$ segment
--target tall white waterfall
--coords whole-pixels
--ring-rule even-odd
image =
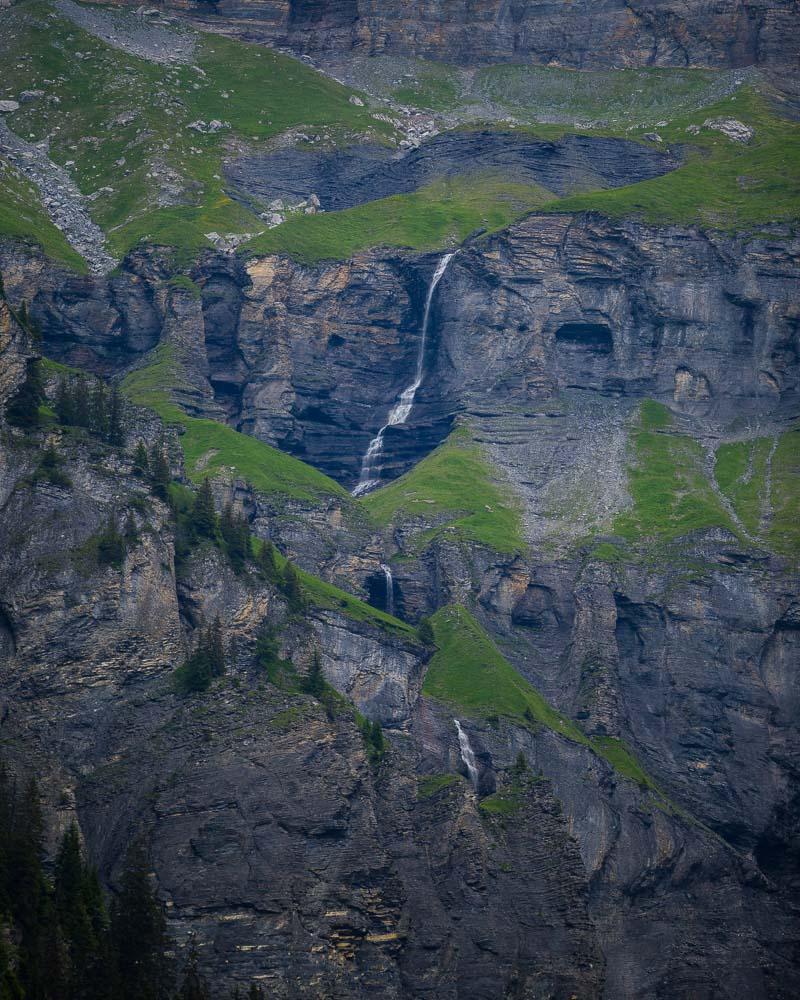
[[[394,615],[394,601],[393,578],[391,570],[389,566],[385,564],[381,564],[381,570],[383,571],[385,579],[386,595],[385,609],[388,614]]]
[[[476,758],[467,734],[463,729],[459,720],[453,719],[457,729],[461,758],[468,771],[472,785],[477,791],[478,787],[478,777],[479,777]]]
[[[359,481],[353,491],[353,496],[364,495],[378,485],[380,481],[375,474],[382,451],[385,432],[390,427],[406,423],[414,404],[415,396],[424,379],[424,367],[430,312],[434,293],[451,260],[458,251],[454,251],[444,255],[439,262],[430,282],[425,303],[415,379],[400,395],[397,401],[390,411],[386,422],[371,441],[363,458]]]

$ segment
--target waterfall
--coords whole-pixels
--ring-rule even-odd
[[[424,367],[430,312],[434,293],[451,260],[458,251],[454,251],[444,255],[437,265],[428,288],[425,304],[415,378],[413,382],[403,390],[395,404],[390,411],[386,422],[371,441],[363,458],[359,481],[353,491],[353,496],[362,496],[380,484],[379,478],[375,475],[379,458],[382,453],[385,432],[390,427],[406,423],[413,407],[416,394],[424,379]]]
[[[470,743],[467,733],[463,729],[459,720],[453,719],[457,730],[460,749],[461,758],[468,771],[471,782],[477,792],[478,787],[478,769],[475,755]]]
[[[384,572],[386,592],[385,609],[388,614],[394,615],[394,600],[393,579],[391,570],[389,566],[385,564],[381,564],[381,570]]]

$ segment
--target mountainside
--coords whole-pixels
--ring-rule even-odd
[[[685,0],[626,3],[610,0],[600,5],[580,2],[567,5],[547,2],[517,3],[494,0],[479,3],[451,0],[406,3],[369,0],[219,0],[213,3],[170,2],[165,6],[188,12],[211,24],[209,13],[235,30],[241,25],[248,35],[312,54],[352,50],[415,56],[462,64],[511,61],[571,67],[698,66],[728,67],[795,62],[797,53],[795,32],[797,5],[791,1],[743,3],[731,0],[712,6]]]
[[[72,822],[114,910],[124,896],[132,843],[145,849],[151,887],[166,918],[173,989],[119,979],[100,996],[164,997],[197,972],[212,996],[444,998],[794,998],[800,991],[800,730],[800,489],[800,145],[792,95],[771,72],[796,52],[792,5],[583,9],[576,5],[202,4],[160,14],[27,0],[0,11],[0,173],[0,758],[19,787],[35,775],[41,795],[43,876],[60,921],[58,844]],[[0,986],[11,996],[71,996],[60,981],[80,968],[66,922],[50,985],[32,990],[30,919],[6,893],[6,856],[0,856]],[[267,42],[314,54],[321,69],[266,47]]]

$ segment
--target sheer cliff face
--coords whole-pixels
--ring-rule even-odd
[[[786,422],[797,406],[797,241],[786,237],[738,239],[677,228],[662,229],[589,217],[533,216],[500,236],[463,247],[450,264],[433,300],[424,376],[409,422],[391,433],[384,471],[388,479],[409,468],[444,437],[457,413],[480,425],[496,459],[536,509],[557,484],[556,458],[589,488],[598,448],[622,475],[625,418],[645,397],[664,401],[709,443],[736,419],[761,422],[766,430]],[[156,260],[145,254],[131,259],[125,272],[110,281],[61,277],[20,256],[5,260],[6,283],[19,298],[30,292],[50,350],[59,360],[107,372],[136,362],[161,339],[173,344],[183,358],[191,405],[305,459],[351,488],[356,480],[364,451],[416,369],[425,295],[439,256],[375,251],[349,261],[310,268],[277,256],[243,264],[229,257],[209,256],[196,268],[199,297],[168,286]],[[624,491],[610,481],[593,501],[608,516],[627,502]],[[553,508],[537,532],[549,531],[561,515]],[[540,413],[517,414],[519,404],[542,408]],[[566,515],[562,530],[568,535],[575,526]]]
[[[255,524],[302,566],[361,593],[392,554],[398,606],[413,620],[449,602],[470,603],[519,672],[593,737],[624,739],[666,798],[551,729],[463,718],[479,764],[479,797],[466,780],[452,714],[419,693],[430,655],[417,643],[329,608],[283,630],[281,651],[303,667],[317,646],[330,683],[387,729],[389,752],[379,768],[371,765],[352,717],[267,684],[255,665],[255,636],[264,621],[284,621],[284,599],[272,586],[234,574],[213,551],[198,551],[176,580],[169,512],[132,476],[129,462],[78,443],[66,446],[72,491],[29,480],[36,457],[25,447],[6,448],[0,468],[0,641],[6,654],[0,676],[10,744],[45,775],[49,802],[62,821],[75,814],[108,880],[134,830],[148,832],[161,895],[178,938],[197,933],[205,970],[219,988],[257,976],[272,995],[365,997],[714,996],[791,997],[798,993],[793,901],[798,885],[798,611],[796,574],[790,563],[722,527],[696,532],[643,560],[600,558],[585,537],[630,507],[630,426],[643,398],[662,400],[702,453],[732,428],[769,437],[791,426],[798,409],[799,243],[785,232],[742,240],[684,229],[541,215],[460,250],[439,285],[432,309],[425,377],[410,424],[387,439],[388,476],[406,469],[443,437],[455,415],[465,420],[520,497],[529,553],[506,556],[443,534],[422,552],[402,530],[378,532],[342,502],[280,504],[238,486]],[[193,412],[215,415],[285,448],[353,485],[365,446],[415,369],[424,296],[438,256],[385,251],[311,268],[277,257],[247,262],[210,254],[194,268],[200,296],[172,284],[156,253],[139,252],[112,280],[71,277],[18,250],[3,249],[0,265],[10,300],[29,299],[49,355],[107,373],[138,364],[158,341],[171,344],[183,367],[181,399]],[[237,654],[224,688],[196,701],[176,696],[169,681],[197,622],[219,614]],[[113,510],[141,521],[141,539],[120,570],[89,570],[73,556]],[[520,750],[532,769],[510,815],[492,815],[478,805],[496,788],[508,788]],[[19,378],[25,351],[10,317],[0,312],[0,335],[17,361],[1,392]],[[153,441],[161,431],[145,420],[136,431]]]
[[[371,54],[389,53],[416,56],[463,64],[521,61],[578,68],[656,66],[738,67],[754,64],[790,63],[797,53],[793,39],[797,5],[790,1],[772,2],[725,0],[712,7],[689,0],[654,3],[647,0],[561,3],[548,2],[516,3],[505,0],[408,2],[361,0],[322,2],[318,0],[221,0],[213,5],[176,2],[166,5],[245,27],[249,34],[292,46],[297,51],[322,54],[350,49]]]

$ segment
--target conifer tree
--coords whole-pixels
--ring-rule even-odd
[[[135,520],[132,512],[128,510],[123,530],[124,539],[126,546],[133,546],[137,544],[139,538]]]
[[[319,700],[325,691],[327,686],[322,669],[320,656],[318,650],[314,648],[311,664],[303,686],[306,692]]]
[[[214,499],[209,479],[205,478],[195,494],[192,513],[192,520],[194,528],[198,535],[209,538],[214,539],[216,535],[217,520]]]
[[[433,646],[435,643],[434,631],[429,618],[423,618],[417,627],[417,636],[421,643],[427,646]]]
[[[116,513],[112,510],[109,515],[106,525],[98,539],[97,546],[97,554],[98,562],[102,565],[111,565],[120,567],[124,559],[126,551],[125,540],[118,527]]]
[[[75,398],[71,383],[66,377],[62,376],[58,380],[54,406],[58,422],[63,425],[70,426],[76,424],[76,409]]]
[[[228,555],[234,568],[237,572],[241,570],[251,553],[251,543],[249,523],[244,513],[238,514],[234,511],[230,503],[226,503],[220,518],[220,533]]]
[[[305,600],[299,575],[292,563],[287,560],[282,575],[281,588],[287,601],[289,608],[292,613],[298,613],[305,607]]]
[[[8,404],[6,416],[9,423],[26,430],[32,430],[38,427],[40,423],[39,408],[45,397],[41,366],[38,359],[29,359],[26,363],[26,372],[25,377]]]
[[[268,581],[273,582],[277,581],[278,577],[278,569],[276,557],[275,548],[271,541],[264,539],[261,542],[257,550],[256,562],[259,569],[262,574]]]
[[[198,969],[198,954],[195,942],[192,938],[182,984],[177,996],[177,1000],[209,1000],[209,994],[207,986]]]
[[[124,411],[123,402],[118,387],[115,383],[112,387],[108,405],[108,426],[107,437],[110,444],[117,447],[122,447],[125,443]]]
[[[92,433],[105,439],[108,434],[108,408],[105,387],[101,380],[96,380],[91,395],[89,414],[89,427]]]
[[[149,472],[149,461],[146,446],[140,438],[136,445],[133,456],[133,471],[135,475],[142,477],[148,476]]]
[[[155,444],[152,449],[149,461],[149,468],[153,493],[161,499],[167,501],[169,497],[168,487],[171,480],[170,468],[162,446]]]
[[[375,720],[372,725],[371,736],[371,742],[374,753],[378,758],[383,756],[385,749],[385,743],[382,728],[379,721]]]
[[[112,952],[116,971],[114,993],[115,1000],[164,1000],[169,994],[170,977],[166,954],[168,946],[165,917],[150,882],[147,856],[141,844],[135,844],[128,852],[118,894],[112,906],[111,921]]]
[[[70,998],[91,1000],[106,996],[109,971],[106,944],[106,925],[105,908],[96,875],[84,862],[77,828],[73,823],[63,836],[56,862],[54,888],[55,911],[66,954],[66,978]]]
[[[206,649],[212,676],[222,676],[225,671],[225,659],[223,635],[221,621],[218,614],[208,630],[206,637]]]
[[[88,384],[85,377],[82,373],[75,381],[73,389],[74,423],[78,426],[91,429],[91,402]]]

